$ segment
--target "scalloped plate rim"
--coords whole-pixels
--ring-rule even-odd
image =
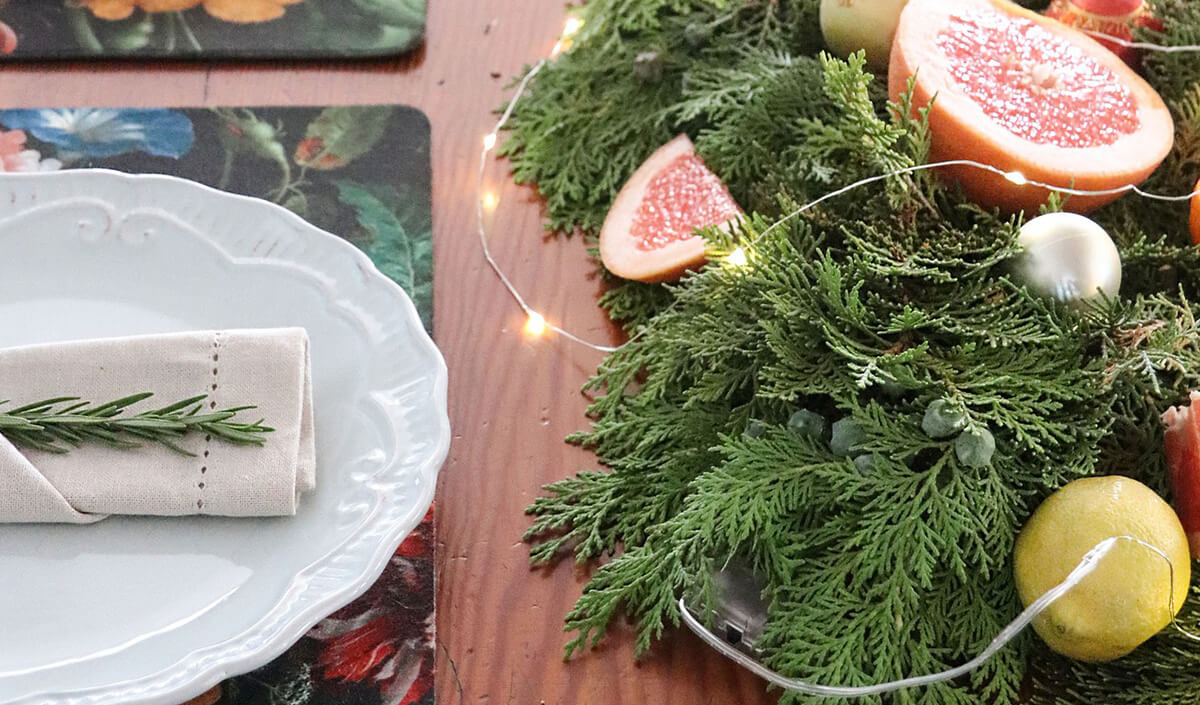
[[[262,644],[195,670],[186,665],[194,650],[180,659],[171,669],[147,673],[134,682],[128,680],[87,690],[38,693],[18,700],[4,700],[0,694],[0,705],[46,705],[53,704],[96,705],[178,705],[234,675],[254,670],[279,656],[322,619],[363,594],[377,580],[402,541],[420,523],[432,503],[436,489],[437,476],[449,452],[451,433],[448,411],[448,370],[441,352],[429,336],[409,295],[395,282],[382,274],[367,255],[345,240],[315,226],[282,206],[249,196],[227,192],[193,181],[163,174],[135,174],[100,168],[42,172],[0,173],[0,184],[7,181],[103,178],[126,182],[133,185],[163,183],[194,189],[204,197],[232,201],[259,208],[291,223],[302,236],[322,241],[351,259],[367,281],[383,285],[401,307],[406,326],[419,334],[415,340],[433,364],[432,408],[438,430],[432,449],[416,471],[423,480],[418,501],[405,516],[405,521],[383,526],[367,521],[338,545],[337,549],[374,532],[379,538],[363,572],[288,615]],[[244,643],[256,637],[261,621],[229,640]],[[296,583],[294,578],[271,610],[276,610]],[[247,257],[225,253],[236,267]],[[254,257],[260,261],[270,261],[264,256]],[[381,513],[377,505],[373,514]],[[220,644],[204,644],[211,648]]]

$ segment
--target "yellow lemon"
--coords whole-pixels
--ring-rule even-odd
[[[1064,486],[1041,504],[1017,537],[1014,555],[1015,580],[1021,599],[1026,606],[1066,578],[1086,553],[1108,537],[1130,535],[1162,550],[1171,563],[1146,546],[1130,541],[1120,541],[1099,561],[1094,571],[1042,613],[1033,623],[1037,632],[1054,651],[1078,660],[1096,662],[1112,660],[1125,655],[1167,626],[1183,604],[1190,584],[1191,570],[1188,542],[1177,515],[1165,501],[1145,485],[1123,476],[1083,478]]]

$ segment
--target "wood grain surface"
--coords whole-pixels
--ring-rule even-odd
[[[519,540],[528,523],[523,511],[543,484],[595,465],[589,454],[562,443],[563,436],[585,424],[580,387],[601,356],[561,339],[525,340],[522,315],[485,264],[474,232],[474,182],[479,145],[495,118],[490,111],[505,99],[507,78],[549,52],[563,26],[565,7],[559,0],[431,0],[427,46],[398,61],[358,63],[150,64],[100,62],[0,65],[0,104],[4,107],[85,106],[314,105],[402,102],[425,110],[433,129],[436,338],[450,369],[450,411],[455,437],[439,485],[438,702],[498,705],[716,705],[770,703],[763,682],[745,674],[687,634],[671,634],[652,655],[634,662],[629,628],[618,629],[600,649],[564,664],[562,618],[579,594],[586,575],[568,562],[551,570],[529,571],[527,547]],[[502,200],[491,224],[495,254],[531,301],[550,320],[596,342],[615,342],[616,335],[594,303],[599,287],[581,241],[544,238],[537,194],[511,184],[504,163],[490,167],[489,184]]]

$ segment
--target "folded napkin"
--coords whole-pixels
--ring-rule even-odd
[[[152,392],[155,396],[130,409],[136,413],[206,393],[205,407],[220,409],[253,404],[258,408],[239,413],[238,421],[252,422],[261,418],[276,431],[264,435],[264,446],[236,446],[198,433],[185,436],[178,444],[196,454],[191,458],[152,442],[128,451],[90,443],[63,455],[16,447],[0,435],[0,523],[54,522],[89,523],[113,514],[177,516],[181,515],[270,516],[295,514],[300,495],[315,487],[315,462],[308,337],[302,328],[210,331],[37,345],[0,350],[0,399],[11,400],[6,409],[58,396],[74,396],[99,404],[136,393]]]

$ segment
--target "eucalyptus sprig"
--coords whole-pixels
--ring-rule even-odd
[[[176,442],[191,433],[201,433],[234,445],[264,445],[265,434],[275,431],[261,419],[252,423],[234,422],[236,415],[255,406],[240,406],[202,413],[206,395],[194,396],[163,407],[136,413],[129,412],[131,407],[153,396],[147,392],[132,395],[97,405],[76,397],[59,397],[42,400],[0,412],[0,434],[18,446],[62,455],[87,443],[99,443],[121,449],[137,448],[146,443],[163,445],[180,454],[195,456]],[[8,403],[0,400],[0,408]]]

